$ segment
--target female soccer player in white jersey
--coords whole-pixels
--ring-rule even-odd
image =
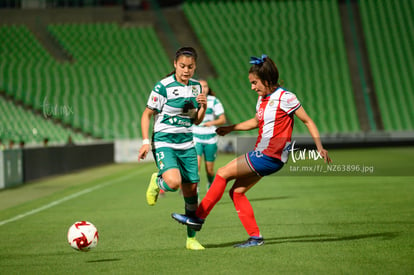
[[[194,139],[196,143],[196,147],[198,158],[198,167],[200,171],[200,168],[203,155],[204,155],[205,168],[208,182],[208,188],[210,187],[212,182],[214,179],[214,164],[217,154],[217,141],[216,126],[222,125],[227,121],[224,113],[224,109],[219,99],[215,95],[214,91],[208,86],[207,80],[199,80],[202,87],[202,91],[207,95],[207,110],[203,121],[198,125],[194,125],[193,128]]]
[[[252,65],[249,71],[249,80],[251,84],[251,89],[258,93],[258,98],[255,116],[251,119],[234,125],[217,128],[217,133],[222,136],[236,130],[241,131],[259,128],[258,136],[254,150],[233,160],[223,167],[218,169],[216,176],[209,190],[197,209],[195,217],[173,213],[172,217],[179,222],[187,225],[196,230],[200,230],[204,221],[214,206],[221,198],[228,182],[234,179],[235,181],[230,191],[230,195],[240,219],[249,236],[248,240],[234,247],[250,247],[264,244],[264,240],[257,225],[252,207],[245,194],[250,189],[263,177],[276,172],[282,168],[288,157],[294,118],[294,114],[306,125],[316,145],[318,151],[323,158],[325,162],[331,162],[328,152],[323,148],[316,125],[307,114],[294,94],[280,87],[278,80],[279,76],[278,70],[274,62],[266,54],[259,57],[252,57],[250,62]]]
[[[149,130],[151,117],[154,117],[154,127],[152,139],[152,148],[159,172],[152,175],[146,195],[148,205],[155,205],[160,190],[175,192],[181,187],[184,197],[186,214],[190,216],[194,215],[198,204],[197,186],[199,179],[196,149],[193,140],[192,125],[201,123],[205,114],[207,101],[206,96],[202,91],[200,83],[192,78],[196,68],[197,53],[192,47],[184,47],[177,50],[174,62],[175,71],[170,75],[156,83],[148,99],[147,106],[142,115],[141,124],[143,143],[139,151],[138,160],[145,158],[150,149],[150,139]],[[193,250],[200,250],[205,248],[195,239],[195,231],[188,226],[186,248]]]

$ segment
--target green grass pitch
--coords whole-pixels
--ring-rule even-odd
[[[184,202],[178,193],[169,193],[152,207],[146,205],[145,193],[151,173],[155,171],[154,163],[115,164],[57,177],[52,177],[0,192],[0,274],[414,274],[414,147],[329,151],[337,167],[328,171],[322,160],[298,160],[294,164],[291,160],[280,173],[262,179],[247,195],[253,206],[260,229],[265,239],[265,246],[245,249],[234,249],[232,245],[248,238],[239,220],[227,192],[207,219],[204,227],[197,235],[198,240],[207,248],[203,251],[189,251],[185,249],[186,228],[171,219],[170,213],[183,211]],[[67,230],[72,223],[81,220],[88,220],[97,226],[100,236],[98,246],[90,252],[84,253],[73,250],[66,242]],[[216,164],[217,169],[235,156],[220,155]],[[200,196],[204,196],[206,183],[204,170],[201,176]]]

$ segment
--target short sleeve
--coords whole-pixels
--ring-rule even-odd
[[[281,97],[280,108],[286,112],[286,113],[290,114],[296,111],[301,105],[295,94],[285,91]]]
[[[224,114],[224,109],[222,104],[219,99],[215,98],[214,103],[214,115],[217,117],[223,114]]]
[[[157,83],[154,87],[150,94],[149,98],[147,102],[147,107],[150,109],[160,112],[162,111],[163,107],[167,100],[165,86],[160,83]]]

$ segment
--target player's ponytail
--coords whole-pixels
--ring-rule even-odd
[[[249,74],[251,73],[257,75],[260,80],[261,80],[263,84],[269,87],[275,87],[275,88],[280,86],[279,81],[279,73],[276,65],[273,60],[266,55],[263,54],[261,57],[251,57],[250,64],[252,64],[251,68],[249,70]]]

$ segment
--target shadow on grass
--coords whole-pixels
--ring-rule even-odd
[[[93,263],[106,262],[110,262],[119,261],[122,259],[118,258],[114,258],[110,259],[101,259],[86,261],[86,263]]]
[[[250,202],[259,201],[277,200],[279,200],[288,199],[292,197],[286,196],[278,196],[276,197],[271,197],[255,198],[249,198],[249,200]],[[222,202],[221,200],[220,204],[224,204],[233,203],[231,200],[230,201],[226,201]]]
[[[319,243],[330,242],[349,241],[365,239],[374,238],[380,238],[383,240],[390,240],[395,238],[400,235],[400,232],[384,232],[382,233],[363,234],[351,235],[335,235],[331,234],[311,235],[306,235],[285,237],[265,238],[265,244],[268,245],[286,243]],[[205,245],[206,248],[213,248],[232,247],[234,244],[242,242],[246,240],[241,240],[243,241],[237,242]]]

